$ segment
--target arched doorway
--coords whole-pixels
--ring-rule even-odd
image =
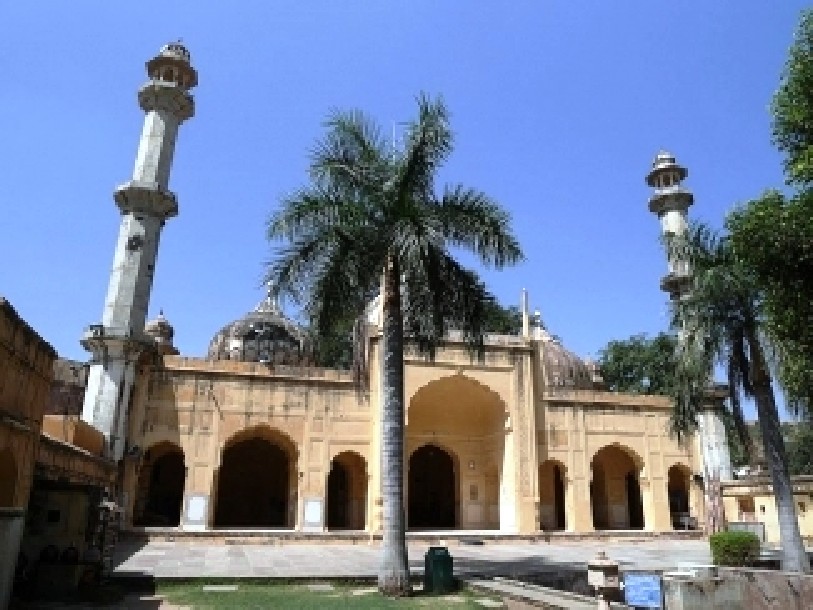
[[[691,474],[688,468],[682,465],[677,464],[670,467],[668,471],[668,476],[667,489],[671,522],[674,529],[689,529],[692,524],[689,495],[690,491],[689,485]]]
[[[134,525],[141,526],[179,526],[182,507],[186,472],[183,452],[178,446],[170,443],[163,443],[149,449],[145,454],[145,459],[140,470],[135,508]]]
[[[617,445],[602,447],[595,455],[591,463],[592,471],[592,480],[590,489],[594,528],[598,530],[611,529],[643,529],[644,525],[643,501],[638,474],[640,469],[639,462],[632,451]]]
[[[217,474],[217,492],[214,523],[215,527],[244,528],[276,528],[291,527],[293,523],[290,510],[292,476],[291,463],[291,444],[286,442],[282,436],[270,430],[251,430],[241,434],[230,442],[223,451],[221,465]]]
[[[364,460],[361,456],[353,452],[343,452],[332,460],[327,482],[327,504],[326,517],[328,529],[350,529],[361,530],[365,528],[366,520],[367,480],[366,468]]]
[[[565,467],[560,463],[553,460],[546,460],[539,468],[540,518],[540,529],[548,531],[566,529],[565,492]]]
[[[15,492],[17,480],[17,469],[14,457],[10,449],[7,448],[0,451],[0,507],[13,507],[15,499]]]
[[[456,513],[456,494],[457,490],[454,458],[438,446],[429,444],[421,447],[412,454],[409,460],[408,491],[408,528],[453,529],[457,524]]]
[[[445,477],[443,516],[437,512],[437,507],[422,509],[425,494],[440,494],[440,490],[432,490],[428,480],[421,474],[416,475],[412,462],[408,464],[411,474],[406,476],[407,489],[408,527],[429,528],[437,527],[475,530],[500,529],[503,523],[508,528],[514,528],[514,504],[509,502],[501,506],[501,492],[505,462],[506,435],[513,433],[507,423],[508,409],[502,395],[477,379],[458,373],[433,380],[416,389],[409,400],[405,438],[406,455],[414,457],[418,471],[427,454],[416,452],[429,445],[451,457],[441,471],[427,470],[429,477]]]

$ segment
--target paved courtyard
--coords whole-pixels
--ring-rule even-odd
[[[152,542],[142,545],[130,541],[120,545],[114,558],[115,575],[140,574],[163,578],[273,577],[280,578],[370,578],[375,576],[380,560],[380,544],[299,544],[281,545],[241,544],[213,545],[173,542]],[[506,543],[477,545],[457,544],[449,547],[457,576],[487,576],[524,577],[546,573],[581,571],[587,562],[603,549],[611,559],[619,562],[622,569],[673,569],[684,563],[709,564],[708,542],[700,540],[659,540],[659,541],[611,543],[603,541],[562,544],[534,543]],[[422,574],[427,544],[409,544],[409,566],[413,574]]]

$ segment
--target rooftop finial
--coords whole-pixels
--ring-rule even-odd
[[[272,313],[281,314],[281,309],[275,283],[273,280],[269,279],[265,282],[266,292],[266,297],[257,306],[256,311],[270,312]]]

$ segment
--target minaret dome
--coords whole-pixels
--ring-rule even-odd
[[[146,62],[147,72],[151,79],[175,83],[184,90],[189,90],[197,85],[197,73],[191,64],[191,56],[187,48],[179,42],[175,42],[164,45],[155,57]]]
[[[652,169],[646,177],[646,181],[649,186],[655,188],[667,188],[678,186],[687,177],[688,173],[687,169],[679,165],[676,161],[675,157],[671,153],[662,150],[656,156],[652,164]]]

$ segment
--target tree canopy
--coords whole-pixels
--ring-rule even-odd
[[[653,394],[670,395],[674,384],[675,358],[676,339],[674,335],[661,332],[651,339],[644,334],[634,335],[624,340],[612,340],[600,351],[598,361],[600,365],[603,379],[611,391],[639,394]]]
[[[773,127],[773,140],[779,150],[785,155],[784,164],[787,181],[791,184],[807,187],[813,184],[813,8],[803,12],[780,80],[780,85],[772,101]]]
[[[789,469],[792,475],[813,475],[813,425],[809,422],[803,421],[792,427],[787,439],[788,461]]]
[[[742,205],[729,216],[726,222],[733,254],[753,276],[754,284],[760,290],[761,314],[764,318],[764,329],[770,341],[779,379],[785,392],[788,405],[796,414],[809,414],[813,397],[813,10],[803,11],[772,105],[774,142],[783,155],[786,182],[797,190],[789,194],[772,190]]]

